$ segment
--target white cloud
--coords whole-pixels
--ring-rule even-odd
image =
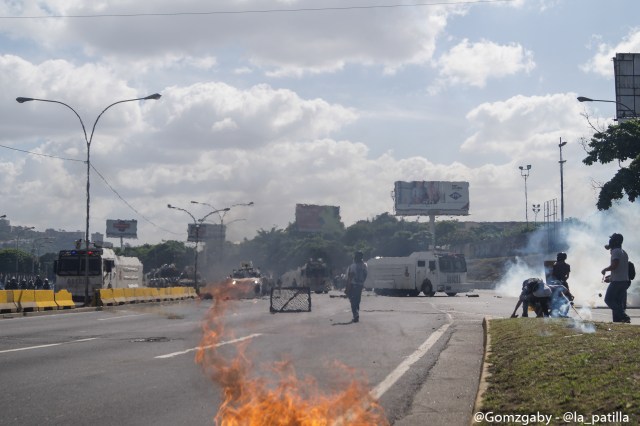
[[[619,53],[640,52],[640,29],[634,27],[618,44],[612,45],[602,42],[598,43],[596,48],[597,52],[589,61],[581,65],[581,69],[585,72],[598,74],[611,80],[614,76],[614,69],[612,59]]]
[[[438,70],[440,76],[436,84],[430,88],[431,93],[443,87],[460,85],[477,87],[481,88],[486,86],[487,82],[490,78],[495,79],[520,73],[528,73],[535,68],[532,52],[515,43],[507,45],[501,45],[488,41],[472,43],[465,39],[435,61],[434,65]]]

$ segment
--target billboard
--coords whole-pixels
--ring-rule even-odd
[[[192,223],[188,225],[188,233],[187,242],[196,242],[196,236],[198,241],[201,242],[224,241],[226,237],[226,227],[219,224],[212,224],[204,223],[196,225]]]
[[[340,207],[334,206],[329,206],[302,204],[296,204],[296,209],[295,214],[297,230],[301,232],[329,232],[338,231],[344,229],[340,216]]]
[[[637,117],[640,113],[640,53],[616,53],[615,59],[613,57],[615,75],[616,117],[620,122],[630,118]]]
[[[137,220],[109,220],[109,218],[106,222],[106,238],[137,238]]]
[[[469,182],[431,181],[413,181],[409,182],[401,181],[395,181],[394,192],[395,209],[396,215],[403,216],[422,215],[426,216],[437,215],[469,215]]]

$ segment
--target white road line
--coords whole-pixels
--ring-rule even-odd
[[[377,400],[381,398],[384,393],[399,380],[401,376],[409,370],[410,366],[419,360],[440,338],[444,334],[451,324],[452,323],[447,323],[431,334],[427,340],[413,353],[409,356],[400,364],[381,382],[370,392],[371,396]]]
[[[162,355],[154,357],[156,359],[164,359],[173,357],[185,354],[201,349],[207,349],[235,343],[254,338],[263,335],[259,333],[257,334],[251,334],[251,335],[236,339],[219,343],[215,345],[209,345],[202,347],[197,347],[178,352],[170,353],[171,354]]]
[[[65,342],[63,342],[51,344],[42,345],[27,347],[13,349],[5,350],[0,351],[0,354],[5,353],[21,351],[35,349],[57,346],[67,344],[74,343],[87,342],[85,341],[97,340],[97,338],[86,338],[88,339],[83,339]]]
[[[116,317],[104,318],[100,318],[97,320],[101,321],[117,319],[132,317],[142,316],[146,314],[132,314],[130,315],[125,315]]]

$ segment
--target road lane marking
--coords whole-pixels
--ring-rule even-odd
[[[452,323],[447,323],[431,334],[428,338],[415,352],[410,355],[401,363],[381,382],[370,392],[371,396],[377,400],[399,380],[401,376],[405,374],[413,364],[419,360],[444,334]]]
[[[89,338],[85,339],[82,339],[71,341],[57,343],[27,347],[13,349],[5,350],[0,351],[0,354],[5,353],[21,351],[28,350],[44,348],[56,346],[73,343],[77,343],[89,341],[93,340],[97,340],[97,338]]]
[[[147,314],[133,314],[129,315],[125,315],[116,317],[104,318],[100,318],[97,320],[101,321],[117,319],[132,317],[134,317],[146,315]]]
[[[159,356],[153,357],[156,359],[164,359],[173,357],[189,353],[197,350],[204,349],[208,349],[221,346],[240,342],[246,340],[261,336],[261,332],[256,334],[253,334],[240,338],[228,341],[221,342],[217,344],[213,345],[201,346],[181,351]]]

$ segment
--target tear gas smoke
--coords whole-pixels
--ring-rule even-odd
[[[609,236],[615,232],[620,233],[624,236],[623,249],[628,253],[630,261],[640,265],[640,238],[635,231],[640,215],[640,205],[627,203],[616,205],[607,211],[598,211],[577,221],[565,221],[564,228],[566,247],[557,251],[566,251],[568,255],[567,263],[571,264],[571,272],[568,282],[577,305],[594,308],[605,306],[603,298],[608,284],[602,282],[601,270],[610,264],[610,252],[603,247],[608,243]],[[496,292],[508,296],[519,296],[522,284],[525,279],[534,277],[545,279],[543,260],[556,260],[556,252],[535,256],[547,237],[547,230],[543,227],[532,233],[528,245],[515,260],[506,266],[506,272],[503,278],[496,286]],[[640,307],[640,286],[633,281],[628,293],[628,307]],[[591,318],[590,311],[584,315],[580,314],[584,318]],[[562,228],[558,225],[557,233],[562,232]]]

